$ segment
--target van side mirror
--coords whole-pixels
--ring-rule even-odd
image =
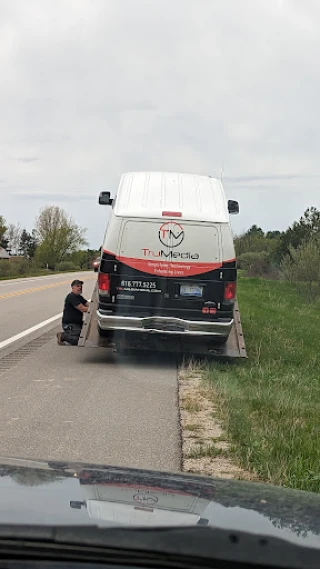
[[[239,212],[239,203],[236,201],[232,200],[228,200],[228,210],[229,214],[238,214]]]
[[[112,201],[113,201],[110,196],[110,192],[108,191],[101,191],[99,195],[99,204],[102,205],[112,205]]]

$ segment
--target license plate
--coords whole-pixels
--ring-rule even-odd
[[[181,285],[180,288],[180,296],[203,297],[202,296],[203,292],[203,288],[196,285]]]

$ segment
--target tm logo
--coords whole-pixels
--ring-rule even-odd
[[[179,224],[175,222],[167,222],[162,224],[159,230],[159,239],[163,246],[167,247],[172,248],[178,247],[183,242],[185,235],[183,227]]]
[[[158,500],[157,496],[152,495],[147,492],[139,492],[132,497],[134,501],[139,503],[143,506],[154,506],[158,501]]]

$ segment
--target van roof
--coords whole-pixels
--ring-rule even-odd
[[[189,220],[219,222],[229,223],[229,216],[226,197],[220,180],[208,176],[173,172],[130,172],[122,175],[114,206],[115,215],[123,217],[145,217],[158,219],[163,217],[163,211],[181,212],[183,219]]]

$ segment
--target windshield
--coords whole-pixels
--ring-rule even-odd
[[[151,2],[140,0],[66,0],[62,2],[4,0],[0,3],[1,41],[0,139],[1,145],[0,204],[0,378],[1,382],[0,491],[0,521],[4,523],[1,503],[14,504],[16,522],[26,523],[19,510],[24,502],[46,524],[44,508],[61,521],[135,526],[204,525],[246,529],[312,544],[319,543],[320,433],[319,393],[320,209],[318,162],[318,55],[320,7],[316,1],[182,0]],[[35,506],[41,488],[45,497]]]

